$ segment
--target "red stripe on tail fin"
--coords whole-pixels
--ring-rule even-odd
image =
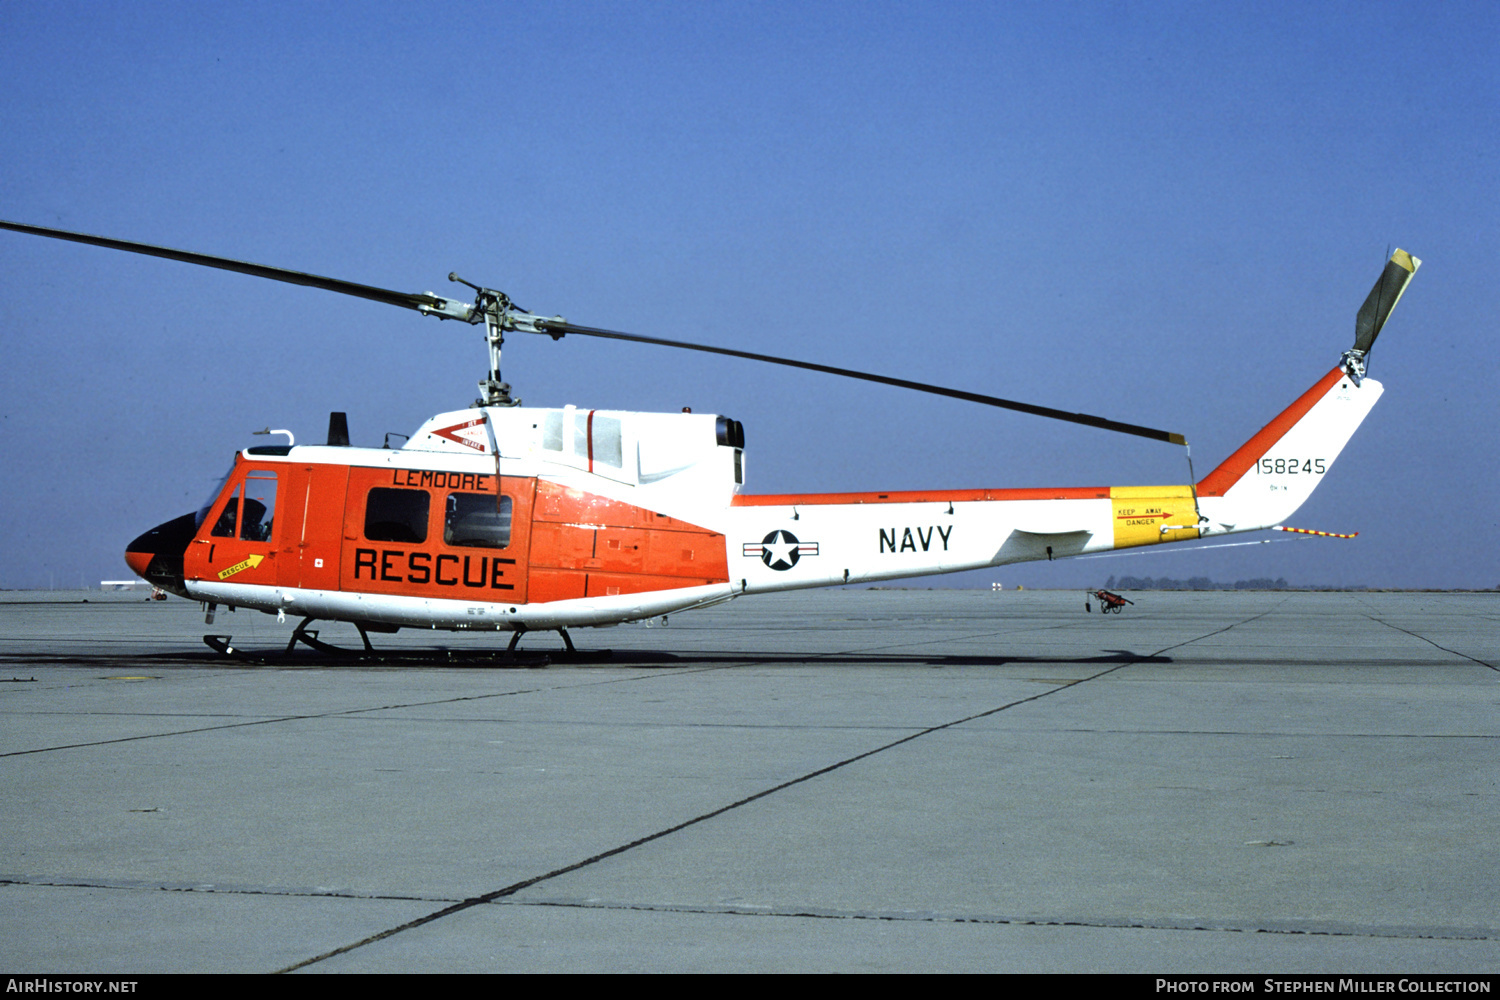
[[[1322,399],[1339,379],[1348,377],[1341,367],[1336,367],[1307,391],[1196,485],[1199,498],[1223,496],[1247,472],[1294,426]]]

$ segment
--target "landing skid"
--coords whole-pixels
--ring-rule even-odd
[[[245,659],[245,653],[228,644],[233,636],[204,635],[203,640],[206,645],[223,655],[238,659]]]
[[[299,641],[318,653],[351,662],[398,665],[435,664],[469,664],[538,668],[548,666],[554,661],[583,662],[611,659],[612,650],[578,651],[564,627],[556,629],[563,639],[565,649],[542,653],[517,653],[518,643],[527,630],[516,630],[503,654],[488,650],[463,651],[449,650],[408,650],[384,652],[374,649],[365,626],[353,622],[363,642],[363,650],[337,646],[320,639],[318,630],[307,628],[318,619],[306,617],[296,626],[284,650],[278,653],[254,653],[231,645],[232,635],[205,635],[202,640],[212,649],[224,656],[242,661],[262,664],[289,662]]]
[[[589,662],[612,659],[613,650],[580,651],[576,648],[565,627],[554,629],[562,638],[565,648],[560,651],[554,651],[548,654],[554,660],[566,662]],[[513,634],[506,651],[507,655],[513,655],[523,635],[527,634],[528,630],[518,629]]]
[[[319,640],[317,630],[308,630],[307,626],[317,620],[308,616],[295,628],[285,650],[289,655],[299,641],[320,652],[335,655],[359,655],[357,651],[347,649]],[[365,655],[377,655],[366,630],[362,625],[354,623],[363,642]]]

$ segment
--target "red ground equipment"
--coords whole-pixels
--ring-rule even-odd
[[[1091,611],[1089,596],[1098,600],[1102,614],[1114,613],[1118,615],[1126,604],[1134,604],[1129,599],[1105,590],[1102,589],[1086,593],[1085,604],[1085,611]]]

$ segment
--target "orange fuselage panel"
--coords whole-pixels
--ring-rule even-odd
[[[728,581],[725,536],[696,525],[584,491],[529,477],[500,477],[498,494],[494,475],[285,462],[259,462],[241,459],[189,546],[184,567],[187,579],[375,594],[520,604],[667,590]],[[454,531],[456,513],[476,506],[490,518],[491,533],[480,542]],[[237,504],[252,510],[262,501],[273,503],[259,537],[235,518]]]

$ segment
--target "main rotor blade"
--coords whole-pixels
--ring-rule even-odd
[[[898,378],[757,353],[581,326],[564,321],[539,317],[534,321],[538,331],[560,336],[566,333],[677,348],[769,363],[889,385],[1176,444],[1187,444],[1183,435],[1132,424]],[[0,220],[0,228],[206,266],[335,292],[451,318],[477,321],[478,316],[467,304],[424,293],[404,293],[323,276],[205,254],[68,231]],[[1394,305],[1394,297],[1381,315],[1381,323]]]
[[[536,323],[543,333],[571,334],[671,347],[770,363],[910,389],[1040,416],[1181,445],[1187,444],[1183,435],[1080,413],[1075,413],[946,387],[831,366],[745,351],[587,327],[554,320],[543,320]]]
[[[1398,248],[1392,255],[1378,280],[1358,312],[1356,322],[1356,339],[1353,350],[1367,354],[1422,261]]]
[[[420,311],[424,307],[442,309],[447,301],[428,294],[403,293],[332,278],[210,255],[62,230],[21,224],[0,220],[0,228],[206,266],[340,293]]]

